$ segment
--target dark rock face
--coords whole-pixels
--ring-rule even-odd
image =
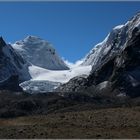
[[[87,82],[87,78],[83,76],[78,76],[73,78],[67,83],[59,86],[55,91],[68,92],[70,92],[82,90],[83,89],[81,89],[83,85]]]
[[[0,90],[4,90],[17,91],[22,91],[21,87],[19,85],[19,79],[18,75],[14,75],[12,76],[6,80],[1,82],[0,83]]]
[[[0,37],[0,47],[6,46],[6,44],[2,37]]]
[[[129,95],[133,97],[138,96],[140,96],[140,33],[137,33],[128,41],[127,46],[122,52],[122,53],[117,56],[116,57],[111,59],[108,61],[98,69],[96,71],[92,71],[88,78],[88,82],[85,84],[88,86],[95,85],[99,84],[99,83],[107,80],[108,81],[112,82],[113,86],[113,88],[117,88],[121,91],[119,92],[124,92]]]
[[[115,62],[124,62],[120,65],[115,65],[115,67],[113,73],[110,78],[110,81],[114,82],[114,85],[120,88],[123,88],[124,92],[131,96],[140,96],[140,32],[137,32],[128,42],[128,44],[124,51],[122,52],[120,56],[117,57]]]
[[[28,68],[27,65],[28,65],[23,59],[11,46],[11,45],[5,43],[5,42],[1,36],[0,39],[0,89],[13,90],[21,90],[19,86],[19,83],[24,81],[25,80],[29,80],[30,78],[30,76],[28,72]]]
[[[108,61],[98,69],[96,71],[92,71],[88,79],[87,85],[90,86],[93,84],[96,85],[103,81],[107,80],[113,83],[113,88],[117,88],[121,91],[119,92],[123,92],[133,97],[138,96],[140,96],[140,33],[136,33],[135,35],[133,34],[132,38],[128,41],[127,46],[118,56],[116,56]]]

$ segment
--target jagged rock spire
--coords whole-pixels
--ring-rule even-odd
[[[6,46],[6,44],[1,35],[0,37],[0,47]]]

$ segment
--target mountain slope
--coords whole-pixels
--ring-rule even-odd
[[[2,37],[0,37],[0,85],[1,89],[3,87],[7,88],[5,87],[10,87],[10,88],[15,87],[14,85],[19,85],[17,84],[26,80],[29,80],[31,78],[29,72],[28,73],[28,68],[29,64],[25,61],[23,59],[11,46],[11,45],[6,44]],[[11,85],[11,87],[10,86],[7,85]]]
[[[67,70],[69,69],[63,61],[58,55],[55,50],[50,43],[40,38],[33,36],[29,36],[24,39],[25,40],[18,41],[14,44],[12,45],[14,49],[18,51],[23,57],[26,60],[33,64],[33,65],[48,69],[53,70]]]
[[[112,83],[112,88],[114,89],[118,89],[120,93],[123,93],[133,97],[138,96],[140,96],[140,48],[140,13],[139,13],[135,16],[122,27],[121,28],[121,32],[114,37],[120,42],[116,42],[116,45],[112,46],[116,48],[117,44],[121,49],[114,55],[113,54],[110,58],[111,51],[108,55],[102,62],[103,63],[99,65],[101,66],[93,67],[91,73],[88,78],[88,82],[86,84],[89,86],[94,85],[92,84],[97,85],[105,81],[108,81]],[[122,46],[118,45],[120,44],[124,44]]]
[[[78,78],[72,80],[66,84],[61,86],[62,91],[72,91],[70,90],[76,91],[81,89],[83,90],[84,89],[88,90],[88,88],[92,87],[92,92],[96,90],[97,89],[105,89],[103,90],[110,88],[110,84],[111,86],[111,93],[112,91],[117,89],[119,94],[128,95],[133,97],[140,96],[140,42],[140,13],[136,15],[129,21],[125,24],[124,25],[115,27],[112,31],[103,42],[95,46],[85,59],[82,65],[87,65],[91,64],[92,66],[92,70],[90,74],[86,80],[84,79],[77,85],[75,81],[78,81]],[[82,81],[82,85],[80,84]]]
[[[102,42],[96,45],[87,55],[84,60],[82,64],[83,65],[92,65],[94,69],[95,69],[103,63],[108,59],[111,57],[115,56],[120,53],[123,49],[125,49],[127,41],[133,36],[133,34],[132,32],[140,28],[140,13],[139,13],[135,16],[129,21],[126,24],[117,26],[113,28],[113,29]]]
[[[0,37],[0,42],[4,42],[0,44],[0,64],[1,68],[0,71],[1,75],[0,76],[0,80],[4,80],[12,75],[19,75],[19,80],[22,81],[29,80],[31,78],[29,73],[28,72],[28,68],[29,64],[13,49],[11,45],[5,43],[3,39],[1,38]]]

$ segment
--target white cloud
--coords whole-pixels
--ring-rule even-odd
[[[62,58],[65,63],[71,68],[73,68],[79,66],[81,63],[82,65],[83,59],[79,60],[74,63],[73,63],[69,61],[64,58]]]

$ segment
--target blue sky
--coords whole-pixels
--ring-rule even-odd
[[[18,40],[24,39],[26,36],[31,35],[38,36],[42,38],[47,40],[52,43],[60,56],[72,62],[74,62],[79,59],[85,56],[93,47],[95,45],[103,40],[113,27],[124,23],[140,10],[140,2],[10,2],[0,2],[0,35],[3,36],[6,41],[13,43]]]

